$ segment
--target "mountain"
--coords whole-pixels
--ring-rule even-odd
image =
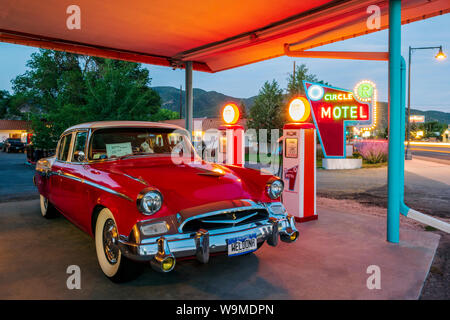
[[[233,102],[240,106],[243,102],[245,106],[247,114],[254,102],[255,96],[248,98],[239,98],[233,97],[214,91],[207,91],[197,88],[193,88],[194,104],[194,117],[198,118],[203,117],[211,118],[220,117],[221,108],[228,102]],[[158,87],[151,88],[158,92],[162,100],[162,107],[170,110],[179,112],[180,108],[180,89],[167,86],[161,86]],[[424,111],[413,109],[411,109],[411,115],[425,115],[426,122],[435,121],[442,123],[450,124],[450,113],[438,111]],[[388,102],[378,102],[377,107],[377,118],[378,128],[387,127],[388,121]],[[185,91],[182,91],[181,96],[182,109],[184,112],[185,98]]]
[[[228,102],[234,102],[239,106],[244,103],[247,112],[252,104],[255,97],[247,98],[248,99],[232,97],[215,91],[207,91],[197,88],[193,88],[194,106],[194,118],[206,117],[211,118],[220,117],[221,108]],[[152,87],[152,89],[158,92],[162,100],[162,107],[170,110],[180,112],[180,89],[167,86],[160,86],[158,87]],[[184,113],[185,99],[185,91],[181,91],[181,107]]]

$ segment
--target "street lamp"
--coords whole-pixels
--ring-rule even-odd
[[[410,106],[411,96],[410,92],[411,84],[410,86],[411,76],[411,58],[413,50],[417,50],[439,49],[439,50],[435,57],[436,59],[441,60],[445,59],[446,57],[445,53],[442,50],[442,46],[426,47],[418,47],[414,48],[410,46],[409,49],[409,56],[408,77],[408,112],[407,133],[407,146],[406,150],[405,157],[406,160],[410,160],[412,159],[412,155],[410,147]]]

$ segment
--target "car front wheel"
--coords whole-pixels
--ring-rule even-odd
[[[119,236],[115,219],[113,215],[109,209],[105,208],[100,211],[96,222],[95,233],[95,243],[97,256],[99,264],[105,276],[114,282],[123,282],[131,280],[137,277],[140,273],[143,267],[123,256],[118,246],[118,242]]]

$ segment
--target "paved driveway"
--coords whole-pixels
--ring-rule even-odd
[[[429,214],[440,217],[450,218],[450,165],[443,163],[414,159],[405,162],[405,201],[407,205],[416,210]],[[352,170],[328,170],[318,169],[317,174],[317,191],[320,196],[342,199],[353,199],[363,203],[386,207],[387,205],[387,167],[379,168],[367,168]]]
[[[0,299],[240,299],[418,299],[439,241],[439,236],[432,233],[412,229],[405,226],[401,228],[401,243],[397,245],[385,242],[385,218],[361,214],[351,209],[318,206],[319,220],[298,225],[301,234],[299,240],[292,244],[280,243],[276,249],[265,244],[259,251],[248,255],[230,258],[223,256],[212,257],[209,264],[203,265],[195,261],[181,261],[169,274],[160,274],[148,268],[138,279],[124,284],[114,284],[103,275],[98,265],[93,240],[62,217],[50,220],[41,217],[38,200],[0,203]],[[67,290],[66,282],[69,276],[66,272],[69,265],[78,265],[81,270],[81,290]],[[366,285],[368,277],[367,268],[372,265],[379,266],[381,273],[381,290],[369,290]]]

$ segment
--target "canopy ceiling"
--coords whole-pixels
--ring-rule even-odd
[[[284,55],[284,43],[295,43],[292,50],[304,50],[376,31],[367,29],[366,22],[369,15],[366,10],[369,5],[377,4],[381,9],[381,30],[388,27],[388,1],[344,0],[310,0],[306,1],[296,0],[151,0],[75,0],[0,0],[0,41],[91,55],[166,66],[183,67],[183,61],[194,61],[194,70],[216,72]],[[450,12],[450,0],[404,0],[402,4],[402,22],[407,23]],[[69,30],[66,26],[66,20],[71,15],[65,12],[72,3],[81,8],[81,30]]]

